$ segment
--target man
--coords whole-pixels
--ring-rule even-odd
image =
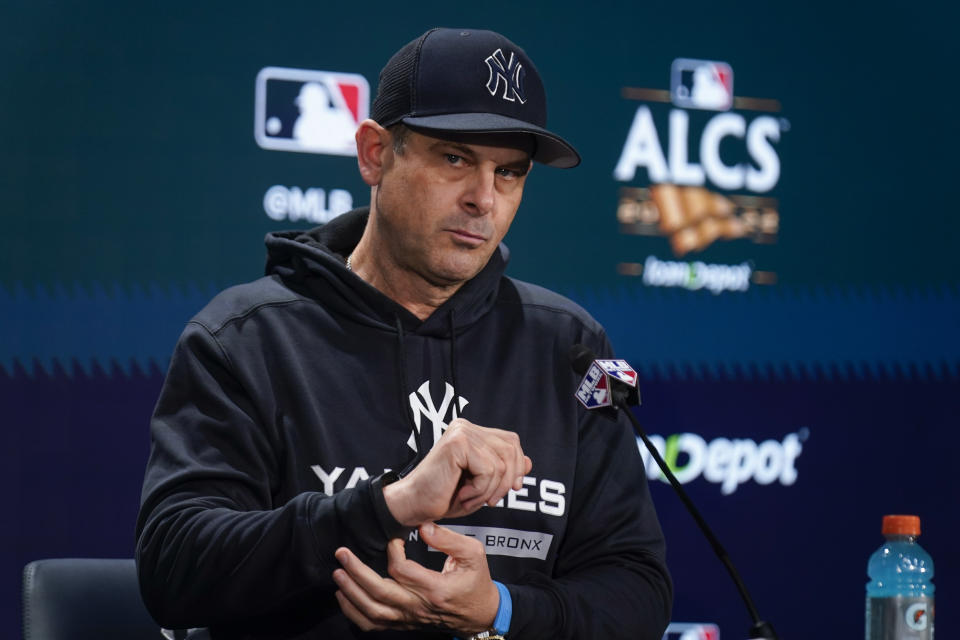
[[[630,428],[588,415],[572,396],[577,380],[566,358],[571,345],[582,343],[602,354],[611,351],[601,328],[586,312],[558,295],[502,276],[509,253],[500,243],[516,213],[533,160],[562,168],[580,161],[570,144],[546,130],[545,96],[538,73],[523,51],[498,33],[441,29],[428,32],[399,51],[383,70],[372,116],[356,133],[359,171],[371,190],[371,204],[311,231],[270,234],[267,277],[223,292],[189,323],[178,345],[151,425],[153,441],[138,525],[137,561],[145,603],[167,628],[208,627],[213,638],[306,638],[384,635],[533,638],[602,637],[659,638],[668,620],[672,594],[661,533]]]

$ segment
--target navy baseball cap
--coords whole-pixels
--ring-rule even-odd
[[[547,112],[545,91],[540,76],[532,62],[522,49],[500,34],[484,30],[435,28],[400,49],[381,70],[378,93],[373,103],[371,117],[384,128],[400,122],[429,134],[457,133],[514,132],[531,134],[537,143],[531,158],[541,163],[560,168],[569,168],[580,164],[580,156],[567,141],[546,129]]]

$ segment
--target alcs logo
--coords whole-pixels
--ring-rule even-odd
[[[742,114],[731,112],[720,113],[710,118],[699,132],[699,145],[693,145],[698,151],[699,163],[692,162],[689,141],[691,136],[690,115],[685,108],[725,111],[735,104],[732,85],[733,71],[726,63],[685,59],[677,59],[672,66],[672,88],[669,97],[677,108],[669,111],[667,150],[665,154],[650,106],[641,105],[636,112],[620,157],[614,170],[614,176],[618,181],[627,182],[633,180],[639,169],[645,169],[650,182],[704,187],[708,182],[724,190],[746,190],[760,194],[772,190],[780,179],[780,161],[775,144],[779,142],[781,133],[790,127],[784,120],[763,114],[749,121]],[[745,146],[750,162],[729,163],[721,155],[721,147],[726,148],[728,144]],[[624,96],[647,100],[661,100],[659,91],[646,89],[625,89]],[[744,99],[746,107],[779,109],[779,104],[772,100]]]
[[[346,73],[272,67],[266,67],[259,72],[256,79],[255,138],[259,146],[266,149],[350,156],[356,155],[354,136],[359,123],[369,116],[369,84],[362,75]]]
[[[781,111],[778,100],[734,96],[732,66],[722,61],[677,58],[671,65],[670,90],[626,86],[621,93],[625,99],[642,101],[636,109],[613,173],[614,179],[625,184],[639,180],[642,184],[621,187],[617,213],[621,234],[666,237],[676,258],[704,250],[718,240],[729,241],[741,239],[763,244],[776,242],[779,229],[779,204],[770,193],[778,184],[781,176],[780,139],[790,127],[788,120],[770,113]],[[682,265],[691,277],[672,270],[668,274],[662,269],[648,277],[646,264],[638,262],[621,262],[617,268],[622,275],[643,276],[649,286],[679,286],[691,289],[701,288],[693,272],[724,265]],[[776,282],[775,273],[750,269],[747,278],[760,285]],[[745,291],[741,277],[736,286],[710,289]],[[660,108],[654,103],[671,103],[669,108]],[[740,113],[733,108],[755,113]]]

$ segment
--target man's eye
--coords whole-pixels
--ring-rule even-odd
[[[449,164],[454,165],[459,164],[463,159],[462,157],[455,154],[451,154],[447,153],[449,154],[445,154],[445,158]]]
[[[502,177],[510,179],[514,179],[520,177],[521,173],[515,170],[501,167],[496,170],[497,174]]]

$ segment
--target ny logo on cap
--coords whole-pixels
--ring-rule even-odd
[[[492,96],[496,95],[502,82],[504,86],[502,98],[511,102],[518,100],[521,104],[525,104],[526,100],[522,93],[521,82],[524,74],[523,65],[516,60],[512,51],[508,62],[500,48],[484,60],[488,67],[490,75],[486,85],[487,89]]]

